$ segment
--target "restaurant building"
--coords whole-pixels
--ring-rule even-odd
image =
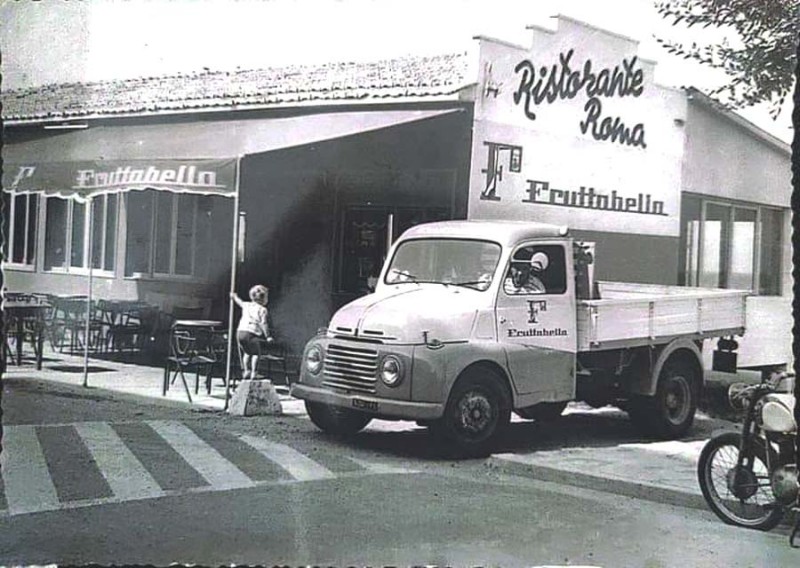
[[[576,237],[596,242],[596,277],[600,279],[750,289],[747,336],[740,347],[740,366],[779,365],[791,358],[790,148],[694,89],[671,89],[654,83],[655,63],[637,57],[637,41],[560,16],[554,29],[531,28],[532,42],[524,46],[479,36],[471,52],[374,62],[158,77],[104,83],[60,85],[1,93],[7,140],[3,150],[7,289],[24,291],[84,292],[90,263],[95,297],[145,300],[168,312],[196,308],[207,317],[226,319],[232,265],[240,295],[257,282],[268,284],[273,324],[294,355],[339,306],[367,292],[393,238],[419,222],[452,218],[532,220],[568,225]],[[80,197],[91,187],[93,206]]]

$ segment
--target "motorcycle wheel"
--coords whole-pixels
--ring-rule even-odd
[[[740,433],[730,432],[715,437],[706,444],[701,453],[698,465],[698,480],[705,500],[714,513],[724,522],[732,525],[766,531],[775,527],[780,521],[783,515],[783,508],[776,504],[772,493],[766,461],[767,447],[757,438],[751,466],[737,468],[740,443],[742,437]]]

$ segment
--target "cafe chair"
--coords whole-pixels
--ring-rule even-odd
[[[289,385],[289,376],[287,368],[287,351],[285,345],[281,342],[273,338],[273,342],[268,342],[264,340],[259,340],[260,348],[260,354],[258,358],[257,371],[258,375],[266,378],[275,384],[284,384]],[[244,372],[243,357],[243,351],[241,345],[237,343],[239,354],[239,365]],[[283,383],[276,383],[273,371],[273,365],[276,371],[279,370],[283,378]]]
[[[199,382],[201,371],[206,378],[206,384],[210,385],[210,375],[213,365],[216,361],[216,357],[211,349],[211,331],[195,329],[173,327],[170,337],[170,353],[165,362],[162,391],[162,395],[165,396],[171,384],[180,377],[189,402],[193,402],[186,376],[187,372],[195,374],[195,394],[199,393]]]
[[[4,296],[3,343],[3,362],[10,360],[21,366],[23,345],[28,342],[32,348],[38,370],[41,369],[42,359],[42,344],[46,329],[45,322],[51,305],[39,295],[20,293],[6,292]],[[10,304],[14,304],[13,308]]]
[[[212,382],[215,377],[221,377],[223,386],[226,386],[226,371],[228,347],[228,333],[224,330],[213,330],[209,332],[208,357],[213,360],[206,375],[206,383],[205,383],[207,394],[211,395]],[[232,359],[231,374],[231,382],[241,379],[241,374],[237,374],[239,370],[235,364],[235,359]]]
[[[64,298],[53,295],[52,300],[53,305],[51,314],[47,322],[48,332],[52,348],[64,353],[65,347],[70,354],[84,349],[84,342],[88,342],[89,349],[97,350],[103,342],[103,323],[97,312],[96,303],[92,303],[90,314],[88,338],[86,337],[87,297],[70,297]]]
[[[106,348],[113,352],[119,352],[123,350],[140,350],[144,348],[156,325],[157,311],[155,307],[139,302],[122,302],[112,307],[108,305],[104,306],[104,311],[107,315],[105,319],[107,327],[106,336]]]

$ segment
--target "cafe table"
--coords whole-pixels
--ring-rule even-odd
[[[23,343],[26,331],[25,322],[34,324],[27,332],[33,332],[36,357],[36,370],[41,370],[42,366],[45,317],[51,306],[46,303],[8,301],[3,303],[3,308],[5,315],[13,325],[13,331],[16,341],[16,364],[20,366],[22,359]]]
[[[221,327],[222,323],[221,321],[200,319],[182,319],[174,321],[173,325],[174,327],[183,328],[204,328],[213,329]]]

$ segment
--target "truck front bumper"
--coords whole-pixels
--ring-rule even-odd
[[[416,402],[382,398],[365,394],[350,394],[333,390],[326,387],[315,387],[300,383],[294,383],[291,388],[291,396],[308,401],[328,404],[344,408],[361,411],[373,415],[377,418],[423,420],[432,420],[442,417],[444,410],[444,404],[424,402]]]

